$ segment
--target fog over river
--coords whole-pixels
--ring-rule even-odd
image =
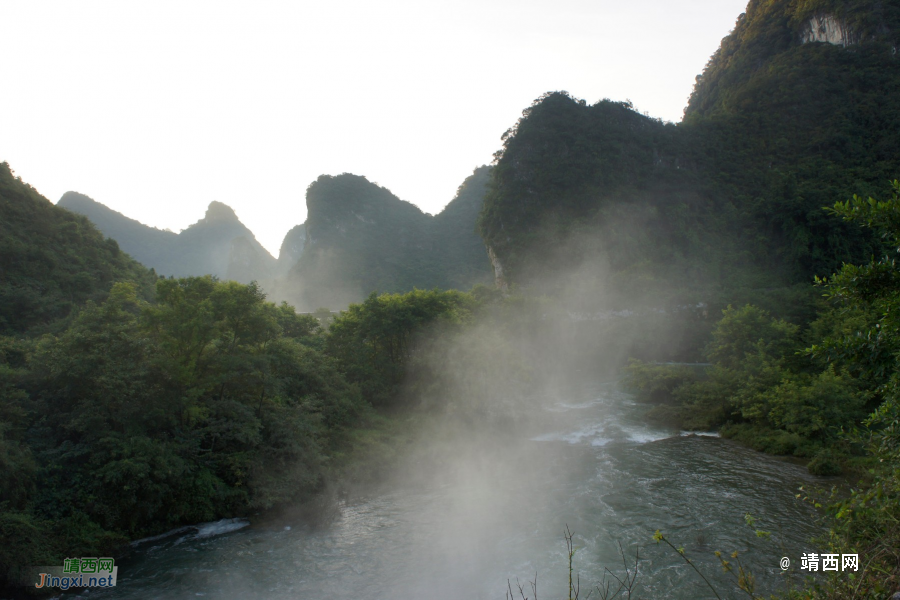
[[[412,473],[398,484],[340,501],[327,522],[313,526],[296,517],[250,525],[242,521],[221,521],[138,544],[129,558],[120,561],[117,588],[82,595],[86,598],[144,599],[247,598],[272,599],[500,599],[505,597],[508,579],[524,583],[537,575],[538,598],[565,598],[567,581],[565,526],[575,533],[575,571],[580,574],[582,595],[602,578],[605,567],[623,576],[619,542],[632,569],[639,549],[636,597],[694,599],[713,597],[702,581],[674,551],[652,540],[657,528],[691,556],[724,597],[739,597],[712,553],[739,551],[764,593],[783,583],[780,557],[789,556],[796,577],[802,552],[814,550],[808,540],[818,533],[812,507],[794,497],[801,485],[830,482],[809,476],[802,466],[767,456],[718,438],[656,428],[640,421],[643,408],[612,384],[594,384],[562,397],[549,398],[533,410],[541,412],[540,427],[494,449],[475,452],[440,473]],[[743,520],[749,512],[772,537],[760,539]]]

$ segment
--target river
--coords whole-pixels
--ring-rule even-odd
[[[821,532],[813,508],[795,497],[801,485],[830,482],[809,476],[803,466],[758,453],[717,437],[659,429],[641,422],[642,407],[611,384],[594,386],[565,398],[548,399],[539,407],[541,424],[503,452],[479,452],[436,477],[410,476],[405,483],[339,502],[330,521],[315,526],[290,518],[250,525],[238,520],[207,524],[135,545],[130,556],[119,562],[118,586],[114,589],[81,594],[83,598],[152,599],[240,598],[281,599],[502,599],[509,581],[524,583],[537,575],[538,598],[566,598],[566,550],[563,533],[567,525],[575,535],[574,569],[581,579],[582,596],[603,577],[605,566],[621,577],[638,562],[635,598],[701,599],[715,597],[675,551],[652,541],[657,528],[691,557],[726,599],[739,595],[712,552],[719,550],[728,555],[735,550],[755,575],[759,592],[768,592],[784,584],[785,575],[797,576],[801,553],[814,550],[808,540]],[[744,522],[748,512],[770,536],[759,537]],[[784,555],[794,564],[785,574],[778,563]]]

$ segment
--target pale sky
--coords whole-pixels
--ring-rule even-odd
[[[4,83],[0,99],[0,155],[22,179],[55,203],[66,190],[78,191],[142,223],[178,231],[200,219],[212,199],[228,204],[275,257],[287,229],[306,220],[305,188],[321,174],[361,174],[432,214],[440,211],[475,167],[490,162],[503,134],[541,93],[562,89],[591,103],[606,98],[632,101],[636,109],[667,121],[679,121],[696,77],[746,6],[746,0],[575,0],[270,2],[151,2],[1,1],[3,29],[0,39]]]

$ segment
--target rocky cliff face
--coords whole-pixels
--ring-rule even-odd
[[[847,24],[833,15],[828,14],[824,15],[815,15],[810,18],[808,22],[808,28],[802,35],[801,41],[804,43],[817,42],[822,42],[845,47],[852,45],[858,42],[857,37]]]
[[[793,86],[797,102],[803,104],[809,101],[797,86],[800,73],[785,72],[787,61],[795,71],[802,69],[808,77],[816,69],[834,69],[833,76],[839,80],[853,72],[849,64],[836,57],[811,48],[825,44],[846,48],[854,45],[861,60],[870,54],[891,55],[900,40],[900,10],[895,3],[866,0],[851,3],[811,0],[804,2],[750,0],[745,12],[739,16],[731,34],[725,38],[698,78],[686,110],[686,117],[733,110],[738,106],[733,97],[751,85],[759,85],[764,78],[767,85]]]
[[[460,186],[454,199],[438,214],[433,217],[429,236],[433,239],[432,246],[433,260],[436,270],[436,283],[437,287],[467,290],[476,284],[490,283],[491,267],[484,242],[476,232],[476,224],[484,202],[491,176],[491,167],[483,166],[476,169]]]
[[[276,261],[258,242],[250,230],[243,225],[230,207],[214,200],[209,206],[203,219],[193,224],[179,234],[179,250],[183,257],[184,262],[180,265],[182,273],[176,276],[194,275],[203,268],[207,273],[245,283],[255,280],[259,282],[266,288],[266,284],[272,280]],[[232,265],[232,259],[240,261]]]
[[[273,274],[273,266],[271,257],[260,251],[261,246],[251,237],[239,236],[232,239],[229,245],[225,270],[225,279],[236,281],[243,283],[248,283],[255,280],[266,290],[270,287]]]
[[[487,249],[489,258],[492,266],[495,286],[504,292],[508,290],[508,286],[501,262],[492,248],[488,247]]]

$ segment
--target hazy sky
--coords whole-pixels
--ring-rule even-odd
[[[200,219],[212,199],[227,203],[275,256],[286,230],[305,220],[305,189],[318,175],[348,172],[364,175],[429,213],[439,212],[475,167],[490,162],[503,134],[533,100],[546,91],[565,90],[592,103],[604,98],[632,101],[637,109],[664,120],[679,121],[695,78],[746,6],[746,0],[574,0],[278,2],[59,2],[3,0],[0,42],[4,84],[0,99],[0,159],[54,203],[66,190],[75,190],[144,223],[177,231]]]

